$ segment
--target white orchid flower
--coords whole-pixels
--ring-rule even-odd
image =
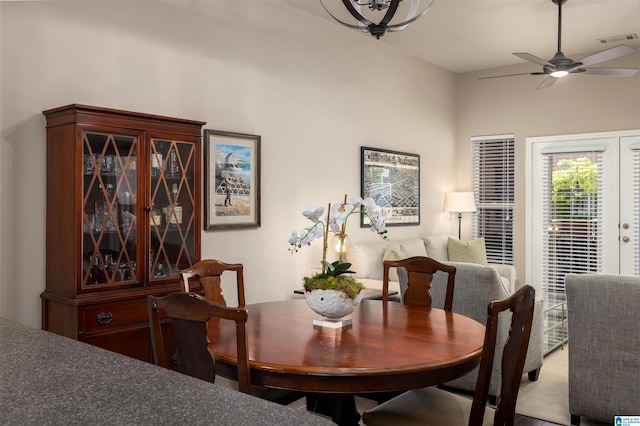
[[[372,226],[371,227],[371,231],[381,233],[385,231],[386,226],[384,220],[383,216],[378,216],[373,218]]]
[[[307,246],[311,244],[311,240],[312,242],[314,238],[315,239],[311,233],[304,233],[304,231],[303,231],[300,236],[300,240],[299,242],[300,246]]]
[[[375,208],[371,208],[366,210],[366,214],[371,217],[378,217],[383,218],[382,212],[382,208],[378,206],[373,207]]]
[[[377,206],[375,214],[368,214],[371,223],[370,226],[370,230],[373,232],[377,232],[380,234],[384,233],[386,227],[383,214],[382,216],[382,209]]]
[[[320,207],[315,205],[311,205],[306,207],[304,211],[302,213],[306,218],[314,222],[318,222],[322,216],[324,212],[324,207]]]
[[[318,238],[322,238],[324,236],[324,232],[323,227],[321,222],[315,222],[317,223],[302,230],[298,238],[301,246],[306,245],[310,245],[313,240]]]
[[[369,214],[371,214],[375,209],[379,209],[380,208],[372,197],[367,197],[362,201],[362,205]]]
[[[311,233],[313,235],[313,239],[322,238],[324,237],[324,226],[319,226],[319,222],[310,229],[310,235]]]
[[[347,218],[351,213],[354,209],[354,206],[348,203],[338,203],[333,205],[331,211],[332,219],[340,228],[344,224]]]
[[[348,204],[350,204],[354,206],[354,209],[356,209],[360,208],[363,203],[363,201],[362,197],[358,196],[353,196],[355,197],[351,197],[348,201]]]
[[[297,245],[299,240],[297,235],[297,231],[295,230],[293,230],[289,235],[288,240],[289,244],[293,245]]]
[[[361,197],[352,197],[346,202],[340,202],[332,205],[328,223],[322,221],[326,208],[315,205],[308,205],[301,214],[314,223],[303,229],[298,233],[294,230],[289,234],[288,239],[290,246],[289,251],[292,253],[298,252],[299,247],[310,245],[313,240],[318,239],[324,239],[326,233],[330,231],[336,234],[345,232],[346,223],[349,216],[355,213],[363,213],[370,219],[370,227],[373,232],[377,232],[382,239],[387,239],[382,208],[377,205],[373,198],[369,197],[363,200]],[[326,258],[326,245],[323,249],[323,256],[322,260],[323,268],[323,275],[325,272]]]

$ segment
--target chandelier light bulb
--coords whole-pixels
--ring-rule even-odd
[[[368,5],[369,9],[374,10],[380,10],[388,8],[390,0],[372,0]],[[355,2],[353,2],[357,4],[359,3]]]

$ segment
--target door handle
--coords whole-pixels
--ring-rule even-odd
[[[631,239],[627,236],[624,236],[622,239],[623,242],[628,243],[630,240]]]

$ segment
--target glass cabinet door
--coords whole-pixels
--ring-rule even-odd
[[[84,130],[82,134],[83,154],[83,207],[82,224],[83,228],[82,249],[82,288],[108,287],[137,284],[139,280],[136,255],[137,251],[137,242],[136,233],[139,215],[136,207],[138,194],[137,176],[139,136]]]
[[[150,145],[150,213],[149,281],[160,280],[167,277],[177,277],[181,270],[192,266],[195,262],[195,240],[194,234],[199,224],[195,224],[195,173],[196,143],[152,138]]]

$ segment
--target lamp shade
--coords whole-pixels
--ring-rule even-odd
[[[476,208],[474,196],[474,192],[451,192],[446,194],[445,199],[445,211],[450,212],[475,212]]]

